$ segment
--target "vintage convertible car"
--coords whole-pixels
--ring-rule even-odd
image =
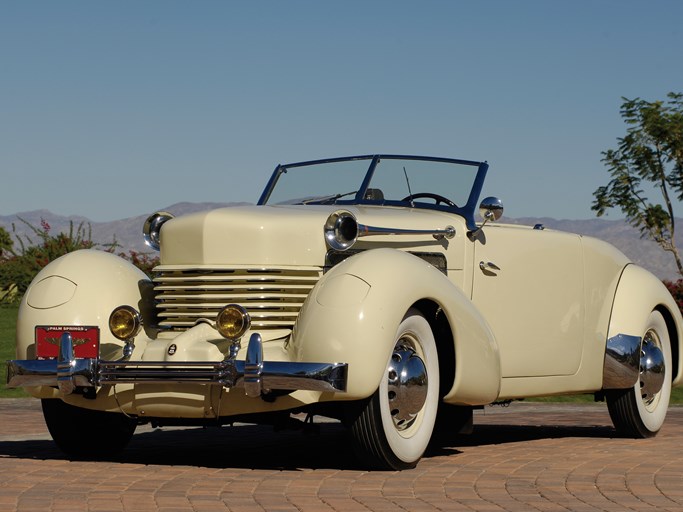
[[[683,320],[673,299],[660,281],[602,241],[547,229],[497,224],[503,210],[501,200],[489,197],[478,203],[488,166],[482,162],[412,156],[372,155],[278,165],[256,206],[232,207],[178,217],[160,211],[149,218],[142,231],[149,245],[161,252],[152,280],[121,258],[95,249],[73,252],[49,264],[38,274],[22,300],[17,327],[17,359],[8,363],[8,386],[23,386],[42,401],[47,426],[59,447],[69,454],[99,456],[122,450],[138,425],[221,425],[241,421],[287,425],[304,413],[339,419],[349,427],[354,448],[367,466],[400,470],[416,465],[435,433],[468,431],[474,407],[532,396],[586,393],[606,401],[616,429],[626,436],[647,437],[656,434],[665,420],[671,389],[683,379],[681,348]]]

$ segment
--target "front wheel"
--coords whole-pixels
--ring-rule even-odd
[[[668,408],[671,390],[671,381],[672,361],[670,340],[667,325],[661,313],[653,311],[650,315],[641,343],[640,360],[640,375],[634,387],[626,390],[610,390],[605,395],[611,419],[618,433],[625,436],[639,438],[651,437],[657,434],[663,424]]]
[[[400,470],[414,467],[422,456],[430,441],[435,422],[439,399],[439,380],[438,357],[435,340],[429,324],[419,311],[410,309],[397,329],[395,344],[387,364],[378,389],[364,405],[351,427],[356,452],[360,459],[372,467],[379,469]]]
[[[79,408],[66,403],[59,399],[42,399],[42,406],[44,418],[51,436],[59,448],[67,455],[80,458],[93,458],[113,456],[122,451],[131,439],[137,426],[136,420],[119,413],[106,412]]]

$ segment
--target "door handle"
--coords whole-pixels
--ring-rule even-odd
[[[488,262],[480,261],[479,266],[482,271],[490,271],[488,272],[495,271],[499,271],[500,269],[498,266],[491,262]]]

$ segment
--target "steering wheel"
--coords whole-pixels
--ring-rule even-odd
[[[416,199],[422,198],[426,198],[433,199],[437,204],[443,203],[449,206],[458,208],[454,202],[447,198],[439,194],[433,193],[423,192],[425,193],[418,193],[407,196],[400,201],[410,201]]]

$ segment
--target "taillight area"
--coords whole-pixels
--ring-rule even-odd
[[[36,351],[37,358],[49,359],[58,357],[61,336],[66,332],[71,334],[75,358],[97,358],[99,354],[99,342],[100,338],[99,327],[95,326],[37,326],[35,329]]]

